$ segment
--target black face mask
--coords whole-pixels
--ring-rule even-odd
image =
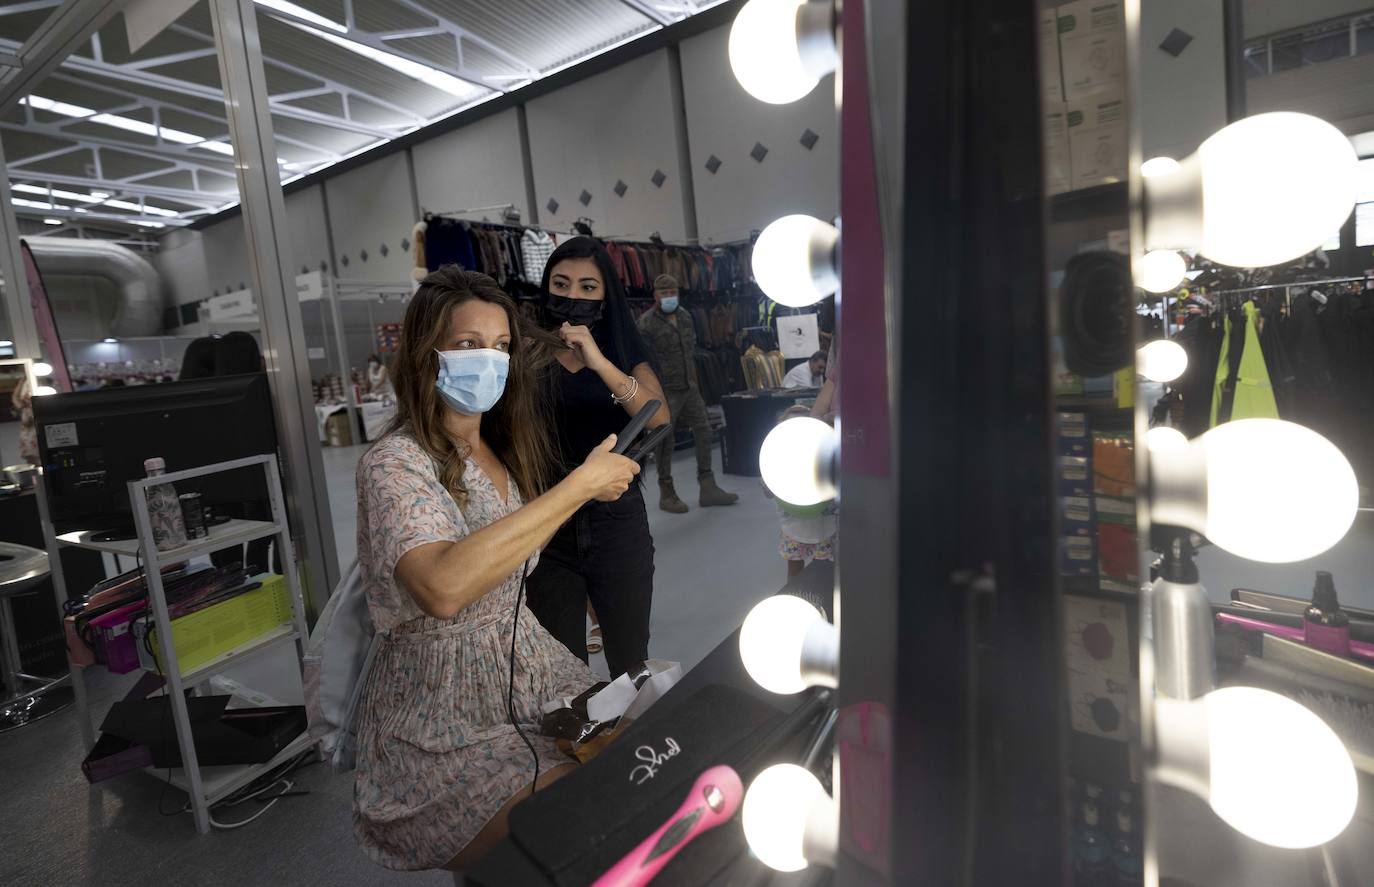
[[[561,322],[590,327],[600,320],[603,314],[604,300],[576,299],[550,294],[546,308],[551,317]]]

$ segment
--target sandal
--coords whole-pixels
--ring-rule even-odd
[[[586,649],[589,654],[594,654],[602,652],[603,648],[601,630],[599,624],[593,623],[588,632],[586,643]]]

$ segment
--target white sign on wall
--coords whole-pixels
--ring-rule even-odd
[[[810,358],[819,348],[818,319],[816,313],[799,315],[781,316],[776,318],[777,335],[780,349],[785,359]]]
[[[217,321],[256,315],[256,308],[252,292],[249,288],[213,297],[207,300],[206,304],[208,308],[210,320]]]
[[[323,294],[323,273],[317,270],[296,276],[296,283],[298,300],[302,302],[320,300]]]

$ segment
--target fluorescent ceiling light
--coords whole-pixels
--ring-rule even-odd
[[[105,201],[103,205],[114,208],[137,212],[143,212],[152,215],[167,217],[178,215],[177,211],[147,204],[141,205],[127,201],[110,199]]]
[[[59,219],[49,218],[44,218],[43,223],[47,225],[51,225],[55,226],[63,224],[63,221]]]
[[[109,195],[99,193],[85,194],[59,189],[49,189],[39,186],[24,183],[12,184],[12,190],[25,193],[37,194],[46,196],[50,194],[54,197],[90,203],[96,203]]]
[[[165,224],[161,222],[141,220],[136,219],[132,221],[137,226],[149,228],[164,228]]]
[[[160,137],[164,140],[180,144],[196,144],[206,141],[205,137],[167,127],[159,127],[149,122],[114,114],[98,113],[94,110],[33,95],[20,101],[35,108],[74,118],[88,119],[92,122],[155,138]]]
[[[11,201],[15,205],[33,209],[52,210],[67,210],[67,207],[42,201],[37,201],[20,198],[15,198]]]
[[[286,20],[287,24],[342,48],[371,60],[411,78],[424,83],[458,98],[469,98],[481,91],[479,87],[437,69],[346,38],[296,21]],[[265,3],[261,0],[256,1],[272,9],[281,7],[276,3]]]
[[[26,104],[37,109],[48,111],[65,116],[80,118],[89,117],[96,114],[95,110],[86,108],[33,95],[20,99],[20,104]]]
[[[222,154],[226,156],[233,156],[234,152],[232,145],[224,142],[216,141],[204,141],[195,145],[195,147],[211,151]]]
[[[286,0],[254,0],[258,5],[285,13],[339,33],[347,33],[347,27]]]

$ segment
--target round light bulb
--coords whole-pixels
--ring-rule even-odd
[[[1297,424],[1275,419],[1246,419],[1224,423],[1191,442],[1185,452],[1166,453],[1150,452],[1151,510],[1155,523],[1189,528],[1204,534],[1211,542],[1233,554],[1256,561],[1276,563],[1303,561],[1327,551],[1346,535],[1357,513],[1359,494],[1355,471],[1338,448],[1316,432]]]
[[[1187,352],[1175,341],[1164,339],[1150,341],[1137,351],[1137,363],[1139,374],[1151,381],[1164,383],[1171,382],[1181,377],[1188,365]]]
[[[35,362],[32,366],[33,374],[38,377],[42,377],[51,376],[53,372],[53,368],[48,362]]]
[[[1149,159],[1142,163],[1141,170],[1142,177],[1147,178],[1169,174],[1180,170],[1180,163],[1172,157],[1158,156]]]
[[[33,389],[32,396],[48,396],[55,395],[58,393],[56,388],[51,386],[41,385],[42,386],[37,386]]]
[[[818,779],[809,771],[794,764],[777,764],[764,770],[753,780],[745,794],[742,806],[742,826],[750,849],[764,864],[778,871],[789,872],[802,870],[808,866],[806,851],[808,824],[816,807],[830,803],[827,794]]]
[[[764,599],[751,610],[741,628],[739,643],[741,659],[746,670],[760,687],[777,694],[796,694],[812,685],[803,670],[804,654],[808,634],[819,625],[829,626],[824,615],[812,604],[794,595],[778,594]]]
[[[837,60],[829,3],[808,4],[803,0],[749,0],[737,15],[730,31],[728,50],[731,67],[738,82],[753,97],[770,104],[787,104],[801,99],[814,89],[822,76],[834,70]]]
[[[814,505],[834,498],[836,494],[833,478],[835,430],[823,421],[809,417],[795,417],[779,424],[769,432],[759,450],[759,466],[764,483],[778,499],[796,506]]]
[[[1280,848],[1306,848],[1318,846],[1338,837],[1353,817],[1358,799],[1357,776],[1350,756],[1336,732],[1306,707],[1274,692],[1250,687],[1230,687],[1212,691],[1202,700],[1206,710],[1210,768],[1209,803],[1218,816],[1240,832],[1260,842]],[[1299,759],[1298,770],[1283,779],[1256,778],[1279,760]]]
[[[1179,252],[1172,250],[1151,250],[1142,257],[1140,265],[1140,276],[1137,282],[1142,289],[1154,293],[1170,292],[1182,282],[1187,271],[1187,262]]]
[[[1219,263],[1240,267],[1268,266],[1295,259],[1321,246],[1345,222],[1355,202],[1358,159],[1350,140],[1333,125],[1310,115],[1288,112],[1258,114],[1232,123],[1208,138],[1198,149],[1202,190],[1202,254]]]
[[[1358,508],[1358,484],[1352,467],[1339,449],[1324,437],[1298,424],[1270,419],[1250,419],[1224,423],[1198,438],[1205,453],[1207,492],[1207,522],[1202,532],[1209,540],[1228,551],[1256,561],[1281,563],[1305,560],[1325,552],[1343,538],[1352,524]]]
[[[1187,450],[1189,442],[1186,436],[1181,432],[1174,428],[1166,426],[1157,426],[1148,430],[1146,434],[1146,444],[1149,451],[1153,454],[1180,453]]]
[[[756,282],[769,298],[787,307],[803,307],[811,305],[834,293],[839,283],[834,256],[839,233],[834,226],[813,217],[799,214],[781,217],[768,225],[760,234],[752,250],[751,263]]]

